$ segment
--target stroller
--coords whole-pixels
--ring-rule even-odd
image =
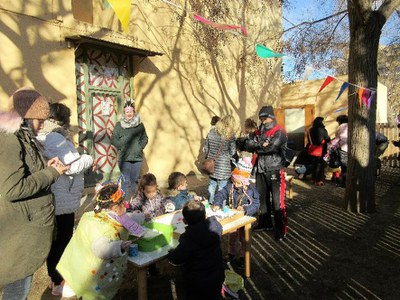
[[[305,179],[307,175],[310,175],[312,171],[312,165],[308,152],[307,148],[303,148],[298,154],[294,162],[294,167],[295,171],[298,176],[299,179]]]

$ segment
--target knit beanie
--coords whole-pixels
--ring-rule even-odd
[[[259,118],[263,117],[266,118],[270,118],[275,119],[274,111],[272,106],[264,106],[260,109],[259,114]]]
[[[243,157],[236,163],[236,167],[232,172],[232,177],[237,180],[241,182],[242,182],[243,185],[249,185],[250,183],[250,176],[253,168],[250,157]]]
[[[15,111],[24,119],[40,119],[44,120],[48,118],[49,112],[49,104],[45,97],[41,95],[38,91],[28,87],[26,87],[16,90],[10,98],[10,102],[11,102]]]

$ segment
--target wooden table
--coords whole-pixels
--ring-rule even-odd
[[[163,247],[155,251],[149,252],[139,252],[137,257],[128,257],[128,261],[132,263],[134,267],[138,270],[137,276],[138,288],[138,300],[147,300],[147,269],[149,265],[166,258],[169,250],[176,247],[178,244],[178,238],[185,230],[185,225],[182,221],[182,215],[181,211],[177,211],[156,218],[156,222],[167,224],[171,224],[175,226],[174,237],[171,244]],[[256,221],[256,218],[247,216],[242,216],[223,225],[223,235],[234,231],[240,228],[244,227],[245,237],[245,276],[250,277],[251,242],[251,224]]]

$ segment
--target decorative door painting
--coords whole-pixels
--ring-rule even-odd
[[[119,170],[117,164],[117,152],[110,142],[113,129],[119,117],[119,113],[126,99],[131,98],[130,77],[131,72],[129,56],[122,54],[118,54],[108,50],[85,47],[78,47],[76,54],[76,76],[78,104],[79,145],[83,152],[92,155],[94,159],[96,170],[88,172],[85,176],[85,185],[90,186],[100,181],[115,180],[119,175]]]

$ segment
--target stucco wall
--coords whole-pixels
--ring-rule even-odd
[[[0,3],[0,42],[2,46],[0,81],[1,110],[6,108],[6,100],[16,88],[28,85],[36,88],[45,95],[53,99],[68,104],[72,111],[72,125],[77,125],[74,53],[76,45],[66,44],[65,39],[71,37],[86,36],[144,50],[157,52],[163,55],[135,59],[134,91],[137,109],[148,131],[149,143],[145,150],[146,160],[145,171],[153,172],[161,179],[165,179],[171,171],[178,170],[185,173],[198,172],[198,161],[212,115],[233,114],[238,123],[238,131],[247,117],[255,117],[260,107],[266,104],[279,105],[281,86],[281,59],[262,60],[255,53],[255,43],[261,43],[280,52],[282,26],[280,5],[264,3],[269,1],[254,2],[248,7],[243,7],[243,1],[229,1],[229,10],[220,22],[241,25],[242,19],[249,33],[248,37],[215,29],[193,20],[193,12],[190,5],[183,10],[157,0],[132,1],[129,34],[121,32],[121,26],[112,10],[98,1],[71,1],[65,0],[60,2],[32,0],[16,4],[13,0]],[[204,11],[203,16],[208,18],[208,12]]]

